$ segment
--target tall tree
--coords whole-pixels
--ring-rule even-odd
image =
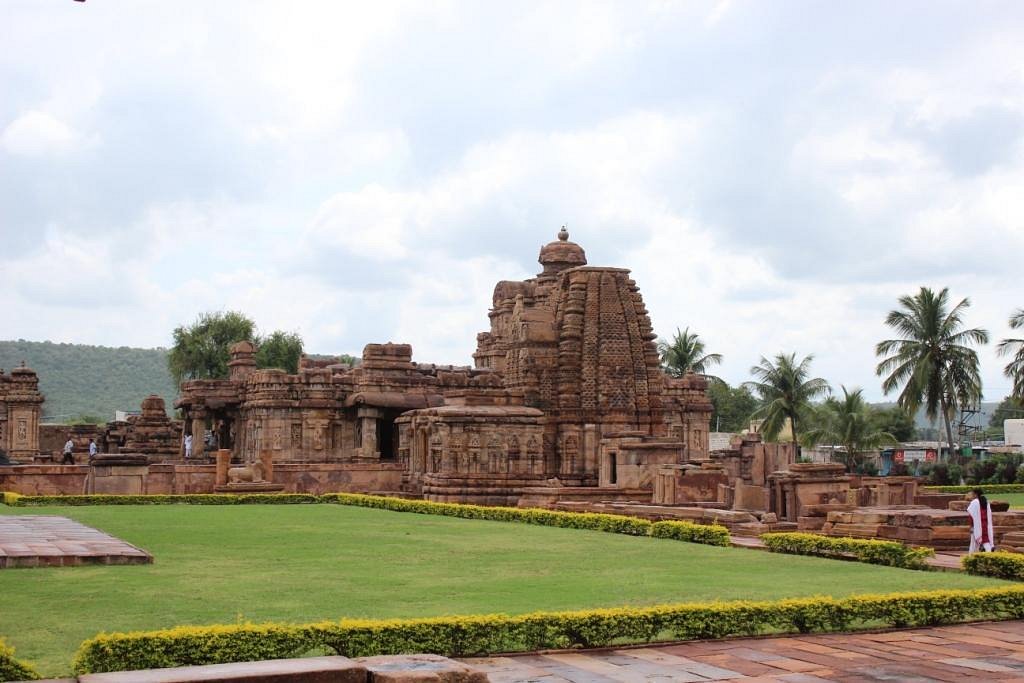
[[[187,327],[179,326],[173,332],[173,344],[168,355],[168,368],[177,385],[186,380],[195,379],[223,379],[228,377],[229,347],[239,341],[255,341],[255,323],[243,314],[234,311],[201,314],[193,324]]]
[[[671,342],[663,340],[658,342],[658,351],[661,358],[663,368],[671,377],[681,377],[689,373],[695,373],[713,379],[718,379],[707,374],[710,367],[721,363],[722,358],[721,354],[713,353],[705,354],[705,345],[697,333],[690,333],[688,327],[681,332],[678,328]]]
[[[950,310],[948,288],[944,288],[937,294],[923,286],[918,294],[901,296],[899,300],[900,308],[889,312],[885,323],[896,331],[900,338],[881,341],[876,346],[876,356],[884,356],[875,369],[879,376],[885,375],[882,385],[885,394],[900,391],[897,403],[910,414],[916,414],[919,407],[924,405],[928,417],[933,420],[943,418],[950,455],[955,452],[951,424],[956,408],[977,402],[981,397],[981,382],[977,352],[969,345],[988,343],[988,332],[979,328],[963,329],[962,315],[971,304],[966,297]]]
[[[714,381],[708,387],[708,394],[713,406],[713,412],[711,418],[711,428],[716,431],[733,432],[745,431],[749,423],[750,417],[758,407],[758,402],[746,386],[731,387],[723,381]]]
[[[255,358],[258,368],[280,368],[291,374],[296,374],[298,371],[299,361],[303,351],[303,339],[296,333],[289,333],[278,330],[267,337],[262,337],[257,340],[258,347]]]
[[[1004,367],[1004,374],[1013,381],[1012,396],[1024,401],[1024,339],[1016,338],[1008,338],[1000,341],[997,347],[997,353],[1002,356],[1012,355],[1012,360]],[[1010,316],[1009,325],[1011,329],[1024,329],[1024,309],[1018,309]]]
[[[763,418],[762,432],[768,440],[776,438],[784,428],[788,418],[791,428],[793,446],[797,447],[803,417],[813,399],[830,394],[831,388],[823,378],[810,378],[810,366],[814,355],[808,355],[798,363],[794,354],[778,353],[773,362],[761,357],[759,365],[753,366],[750,371],[756,380],[743,383],[760,398],[762,404],[752,417]]]
[[[890,433],[900,442],[913,441],[917,435],[917,428],[914,417],[898,406],[886,408],[873,408],[871,412],[871,421],[879,431]]]
[[[838,445],[844,453],[843,459],[849,472],[859,471],[863,464],[864,454],[887,444],[894,444],[898,442],[893,434],[878,428],[875,418],[875,413],[863,398],[863,392],[860,388],[850,391],[842,385],[843,398],[830,397],[823,403],[821,412],[825,414],[818,425],[804,433],[802,441],[806,445],[829,444]]]

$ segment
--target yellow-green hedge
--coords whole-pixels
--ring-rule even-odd
[[[674,521],[654,523],[640,518],[619,515],[444,503],[360,494],[334,493],[317,496],[306,494],[252,494],[136,495],[27,496],[4,492],[3,503],[18,507],[49,506],[196,504],[201,505],[279,504],[327,503],[387,510],[485,520],[524,523],[565,528],[584,529],[638,536],[652,536],[722,546],[730,545],[728,529],[719,525],[701,525],[683,521]]]
[[[0,681],[9,681],[34,680],[42,678],[33,667],[27,663],[16,659],[14,649],[6,645],[4,641],[0,638]]]
[[[730,546],[730,536],[728,530],[722,525],[704,525],[681,521],[661,521],[653,524],[649,530],[652,537],[672,539],[718,546]]]
[[[458,616],[404,620],[344,620],[305,624],[243,624],[227,626],[189,626],[159,631],[101,634],[82,643],[73,662],[78,674],[294,657],[324,648],[349,657],[422,652],[451,656],[468,656],[555,648],[602,647],[620,644],[758,635],[765,632],[808,633],[883,626],[906,627],[1003,618],[1024,618],[1024,586],[975,590],[956,590],[880,595],[864,595],[838,599],[824,597],[758,602],[743,601],[681,604],[639,608],[622,608],[519,615]]]
[[[766,547],[773,552],[839,558],[850,558],[867,563],[912,569],[927,569],[926,559],[935,555],[934,550],[927,548],[913,548],[898,542],[869,539],[859,539],[844,537],[831,537],[817,534],[801,533],[767,533],[760,536]]]
[[[556,527],[594,530],[638,536],[652,536],[714,545],[727,546],[730,540],[728,530],[722,526],[701,525],[683,521],[674,521],[653,523],[643,519],[620,515],[559,511],[531,508],[496,507],[434,502],[358,494],[337,493],[321,495],[320,500],[324,502],[405,512],[451,516],[460,518],[523,523]]]
[[[966,573],[1020,581],[1024,580],[1024,555],[1005,552],[979,552],[963,556],[960,563]]]
[[[979,485],[957,485],[925,486],[921,488],[925,492],[958,493],[967,493],[976,488],[982,488],[986,494],[1011,493],[1019,493],[1024,492],[1024,484],[983,484]]]

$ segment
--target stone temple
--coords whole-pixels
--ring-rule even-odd
[[[651,322],[637,286],[626,269],[588,266],[585,251],[562,230],[557,240],[540,248],[540,274],[522,282],[499,281],[494,290],[489,329],[478,334],[473,366],[444,366],[414,362],[409,344],[368,344],[357,366],[303,357],[297,374],[256,368],[254,346],[246,341],[233,345],[228,379],[186,381],[175,404],[185,421],[171,420],[157,395],[144,399],[141,414],[105,425],[39,425],[41,396],[36,373],[24,366],[0,377],[0,490],[28,494],[186,494],[220,492],[379,493],[439,501],[594,511],[726,525],[737,536],[789,530],[896,540],[940,548],[967,547],[970,520],[958,495],[918,491],[915,478],[847,475],[839,463],[797,463],[791,446],[763,442],[759,434],[736,435],[726,448],[709,451],[710,404],[702,377],[669,378],[660,368]],[[993,505],[996,540],[1000,547],[1024,552],[1024,513]],[[59,464],[61,445],[70,438],[80,454],[76,464]],[[82,452],[92,438],[101,446],[101,454],[84,462]],[[185,440],[191,436],[192,449],[186,458]]]
[[[515,505],[526,490],[553,486],[566,496],[568,489],[603,487],[652,491],[655,466],[707,459],[711,407],[702,377],[670,378],[660,368],[651,322],[637,286],[626,269],[589,266],[583,248],[569,240],[565,230],[540,250],[541,273],[523,282],[502,281],[495,286],[489,330],[478,335],[473,368],[414,363],[409,344],[368,344],[358,367],[303,360],[298,375],[256,369],[253,346],[246,341],[233,346],[229,379],[184,382],[177,405],[186,417],[185,432],[198,435],[211,426],[218,449],[230,449],[236,461],[259,462],[280,472],[282,463],[351,464],[365,471],[397,472],[401,478],[373,477],[375,486],[439,500]],[[207,445],[193,437],[193,458],[200,458]]]

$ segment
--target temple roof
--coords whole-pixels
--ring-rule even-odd
[[[544,273],[558,272],[568,268],[586,265],[587,261],[584,249],[577,244],[568,240],[569,235],[564,225],[558,234],[558,239],[542,247],[537,261],[544,267]]]

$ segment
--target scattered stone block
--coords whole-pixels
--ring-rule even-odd
[[[438,683],[487,683],[488,677],[485,673],[469,665],[442,656],[429,654],[381,656],[361,658],[355,660],[369,671],[368,683],[401,683],[405,682]]]
[[[337,656],[317,657],[222,664],[81,675],[78,683],[365,683],[368,679],[367,668],[348,658]]]

